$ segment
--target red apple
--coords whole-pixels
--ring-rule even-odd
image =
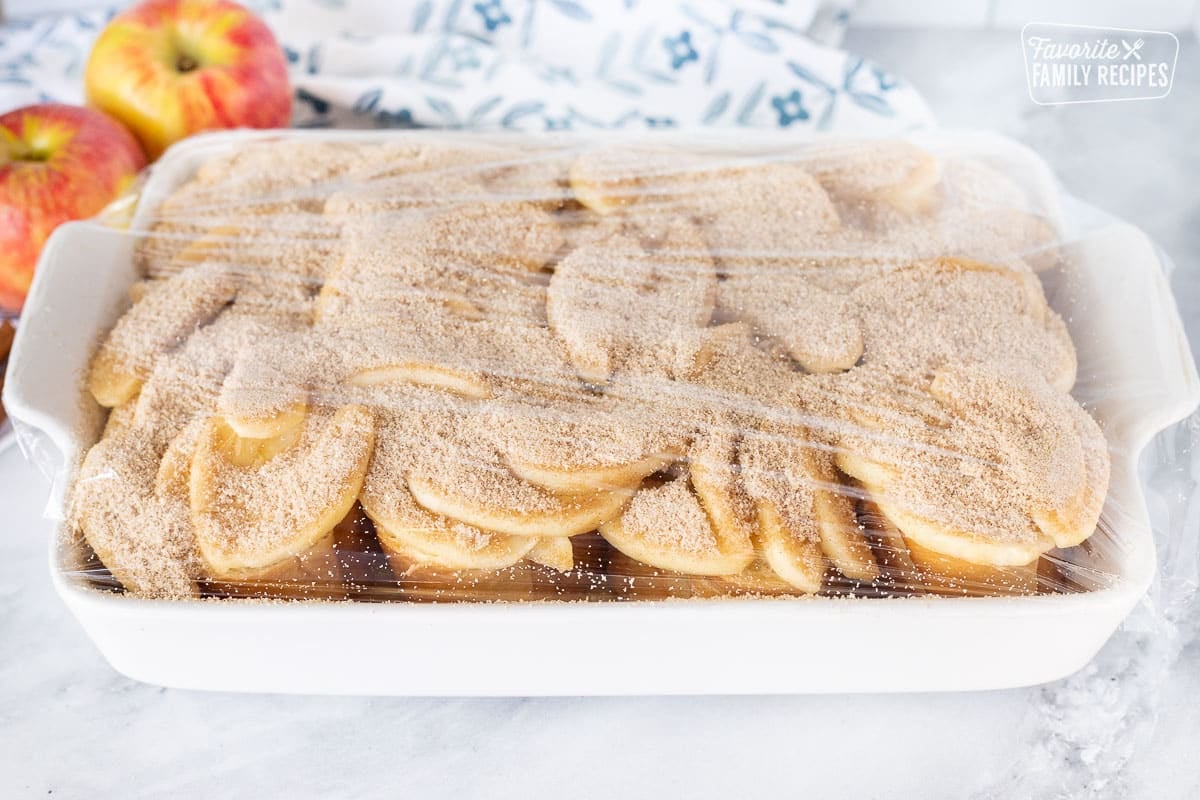
[[[197,131],[242,127],[263,128],[286,127],[290,122],[292,93],[288,81],[286,59],[268,27],[245,8],[229,0],[147,0],[116,16],[99,35],[86,65],[85,80],[88,102],[124,123],[138,137],[151,159],[157,158],[167,146]]]
[[[62,222],[94,215],[128,188],[147,161],[136,139],[120,125],[93,109],[57,104],[43,104],[16,109],[0,116],[0,308],[18,312],[23,304],[41,248],[52,230]]]

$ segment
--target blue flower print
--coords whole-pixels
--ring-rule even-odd
[[[876,80],[880,90],[885,92],[896,88],[899,84],[899,80],[882,69],[877,66],[872,66],[871,71]]]
[[[378,112],[376,116],[380,125],[384,127],[409,128],[419,127],[415,124],[412,113],[409,109],[402,108],[395,111],[382,110]]]
[[[330,106],[328,101],[311,93],[304,89],[297,89],[295,93],[296,99],[310,106],[315,113],[321,115],[328,113]]]
[[[500,0],[482,0],[473,5],[474,9],[480,16],[488,32],[492,32],[504,25],[512,23],[512,19],[506,12]]]
[[[449,54],[453,63],[456,72],[477,68],[481,66],[481,62],[473,47],[466,45],[462,45],[451,50]]]
[[[565,115],[561,117],[544,117],[545,131],[550,131],[569,130],[572,128],[571,119]]]
[[[676,37],[668,37],[663,39],[663,45],[667,50],[671,60],[672,69],[678,71],[687,63],[693,61],[698,61],[699,55],[692,44],[690,31],[684,30]]]
[[[648,128],[672,128],[677,127],[677,121],[668,117],[647,117],[643,120]]]
[[[796,121],[803,121],[808,119],[811,114],[803,107],[801,91],[795,88],[790,94],[774,97],[771,102],[778,113],[778,123],[780,127],[787,127]]]

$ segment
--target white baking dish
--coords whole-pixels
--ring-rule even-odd
[[[1078,241],[1070,267],[1049,292],[1051,301],[1070,323],[1082,364],[1077,394],[1103,423],[1113,449],[1113,472],[1105,518],[1108,529],[1075,558],[1112,576],[1103,589],[1073,594],[1010,598],[721,600],[619,603],[448,604],[142,600],[88,588],[68,575],[73,555],[62,537],[51,543],[51,572],[58,591],[116,670],[139,680],[170,686],[218,690],[383,694],[509,695],[652,693],[760,693],[970,690],[1035,684],[1065,676],[1086,664],[1150,585],[1155,563],[1154,543],[1136,470],[1139,455],[1152,436],[1185,416],[1200,403],[1200,382],[1154,247],[1140,231],[1114,222]],[[35,458],[61,471],[50,510],[59,509],[71,466],[90,442],[80,434],[99,411],[81,391],[81,377],[94,343],[122,311],[133,274],[133,236],[85,222],[60,227],[45,249],[12,357],[4,401]],[[140,216],[191,175],[199,163],[250,138],[274,135],[366,140],[405,135],[387,132],[266,134],[238,132],[197,137],[173,149],[155,166],[142,194]],[[1019,145],[988,135],[940,134],[926,138],[941,151],[1001,154],[1053,201],[1057,193],[1045,164]]]

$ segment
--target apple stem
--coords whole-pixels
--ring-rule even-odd
[[[51,155],[51,151],[47,148],[43,146],[21,142],[15,150],[10,155],[13,161],[33,162],[38,163],[48,161]]]
[[[191,71],[197,68],[199,65],[198,61],[189,55],[185,54],[180,54],[177,59],[176,64],[177,71],[184,73]]]

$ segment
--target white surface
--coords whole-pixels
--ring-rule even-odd
[[[1085,676],[1057,687],[980,693],[803,697],[622,698],[501,700],[305,697],[203,693],[161,689],[128,681],[109,668],[50,588],[43,545],[52,528],[40,515],[45,483],[12,449],[0,454],[0,479],[6,505],[0,544],[0,796],[10,798],[177,797],[215,796],[381,798],[684,797],[705,798],[780,797],[940,799],[1080,796],[1097,772],[1110,780],[1119,764],[1108,746],[1114,723],[1137,726],[1148,720],[1146,708],[1128,708],[1091,693],[1097,676]],[[1123,779],[1155,790],[1155,800],[1195,798],[1200,782],[1194,759],[1198,674],[1188,673],[1169,686],[1163,702],[1183,711],[1160,722],[1150,764]],[[503,650],[479,656],[480,670],[510,654]],[[1036,792],[993,793],[997,785],[1036,787]],[[347,671],[386,670],[387,665],[346,663]]]
[[[1092,407],[1115,450],[1104,534],[1094,544],[1104,555],[1092,568],[1116,577],[1111,587],[1074,595],[998,599],[926,598],[895,602],[849,602],[824,597],[801,602],[733,601],[699,603],[484,605],[337,604],[317,605],[143,601],[96,591],[59,579],[60,593],[116,668],[135,678],[174,687],[233,690],[388,694],[528,695],[532,694],[733,693],[947,690],[998,688],[1046,682],[1073,672],[1089,660],[1149,585],[1154,558],[1152,536],[1136,472],[1136,459],[1150,438],[1200,404],[1200,387],[1152,247],[1136,229],[1113,225],[1081,240],[1060,294],[1071,302],[1058,310],[1071,322],[1081,360],[1077,394],[1095,399]],[[10,364],[4,401],[12,418],[46,435],[69,465],[88,444],[76,435],[97,408],[77,394],[89,347],[115,319],[132,280],[132,238],[88,223],[72,223],[57,230],[43,254]],[[195,137],[175,147],[154,166],[132,225],[134,229],[204,161],[251,141],[283,135],[237,132]],[[992,160],[1037,182],[1031,188],[1043,207],[1054,193],[1044,166],[1029,152],[997,136],[951,133],[922,135],[918,141],[933,151]],[[419,132],[307,132],[285,133],[290,138],[326,141],[386,141],[429,136]],[[470,663],[480,650],[508,646],[512,656],[483,672]],[[340,668],[344,657],[365,663],[398,663],[393,673],[351,674]],[[738,147],[776,147],[785,137],[737,134]],[[889,670],[873,668],[877,652],[888,653]],[[1132,310],[1118,288],[1142,298]],[[434,656],[406,660],[407,648]],[[489,141],[488,136],[450,134],[473,141]]]
[[[843,787],[827,797],[871,797],[888,771],[897,797],[939,797],[919,790],[933,774],[904,766],[909,755],[897,737],[897,719],[946,760],[938,774],[947,787],[982,788],[1003,773],[1036,727],[1016,692],[893,697],[653,699],[449,700],[284,697],[166,691],[128,681],[109,669],[50,589],[44,562],[44,539],[50,528],[40,517],[41,481],[12,450],[0,456],[0,482],[12,495],[0,541],[0,797],[86,797],[223,796],[379,798],[412,797],[644,797],[656,790],[663,796],[744,797],[747,787]],[[1020,732],[1006,748],[976,738],[972,715],[991,714],[998,730]],[[504,650],[480,655],[480,670],[510,655]],[[387,665],[347,663],[347,671],[386,670]]]
[[[1182,601],[1173,638],[1156,633],[1142,607],[1085,674],[1039,689],[948,695],[634,699],[436,700],[280,697],[165,691],[130,682],[113,673],[51,590],[45,564],[45,542],[52,525],[41,518],[45,484],[12,449],[0,458],[0,797],[206,796],[467,797],[787,797],[979,800],[1094,798],[1118,800],[1193,800],[1200,795],[1200,603]],[[847,46],[876,58],[917,83],[948,124],[994,127],[1031,144],[1046,155],[1072,191],[1144,227],[1180,265],[1172,280],[1195,344],[1200,344],[1200,204],[1193,184],[1200,171],[1200,72],[1183,68],[1200,58],[1194,39],[1183,38],[1176,89],[1166,101],[1039,110],[1029,104],[1019,49],[1011,32],[963,34],[853,31]],[[1175,555],[1174,567],[1195,569],[1200,516],[1185,520],[1194,548]],[[386,665],[351,664],[347,670],[386,669]],[[482,656],[482,668],[505,653]]]

